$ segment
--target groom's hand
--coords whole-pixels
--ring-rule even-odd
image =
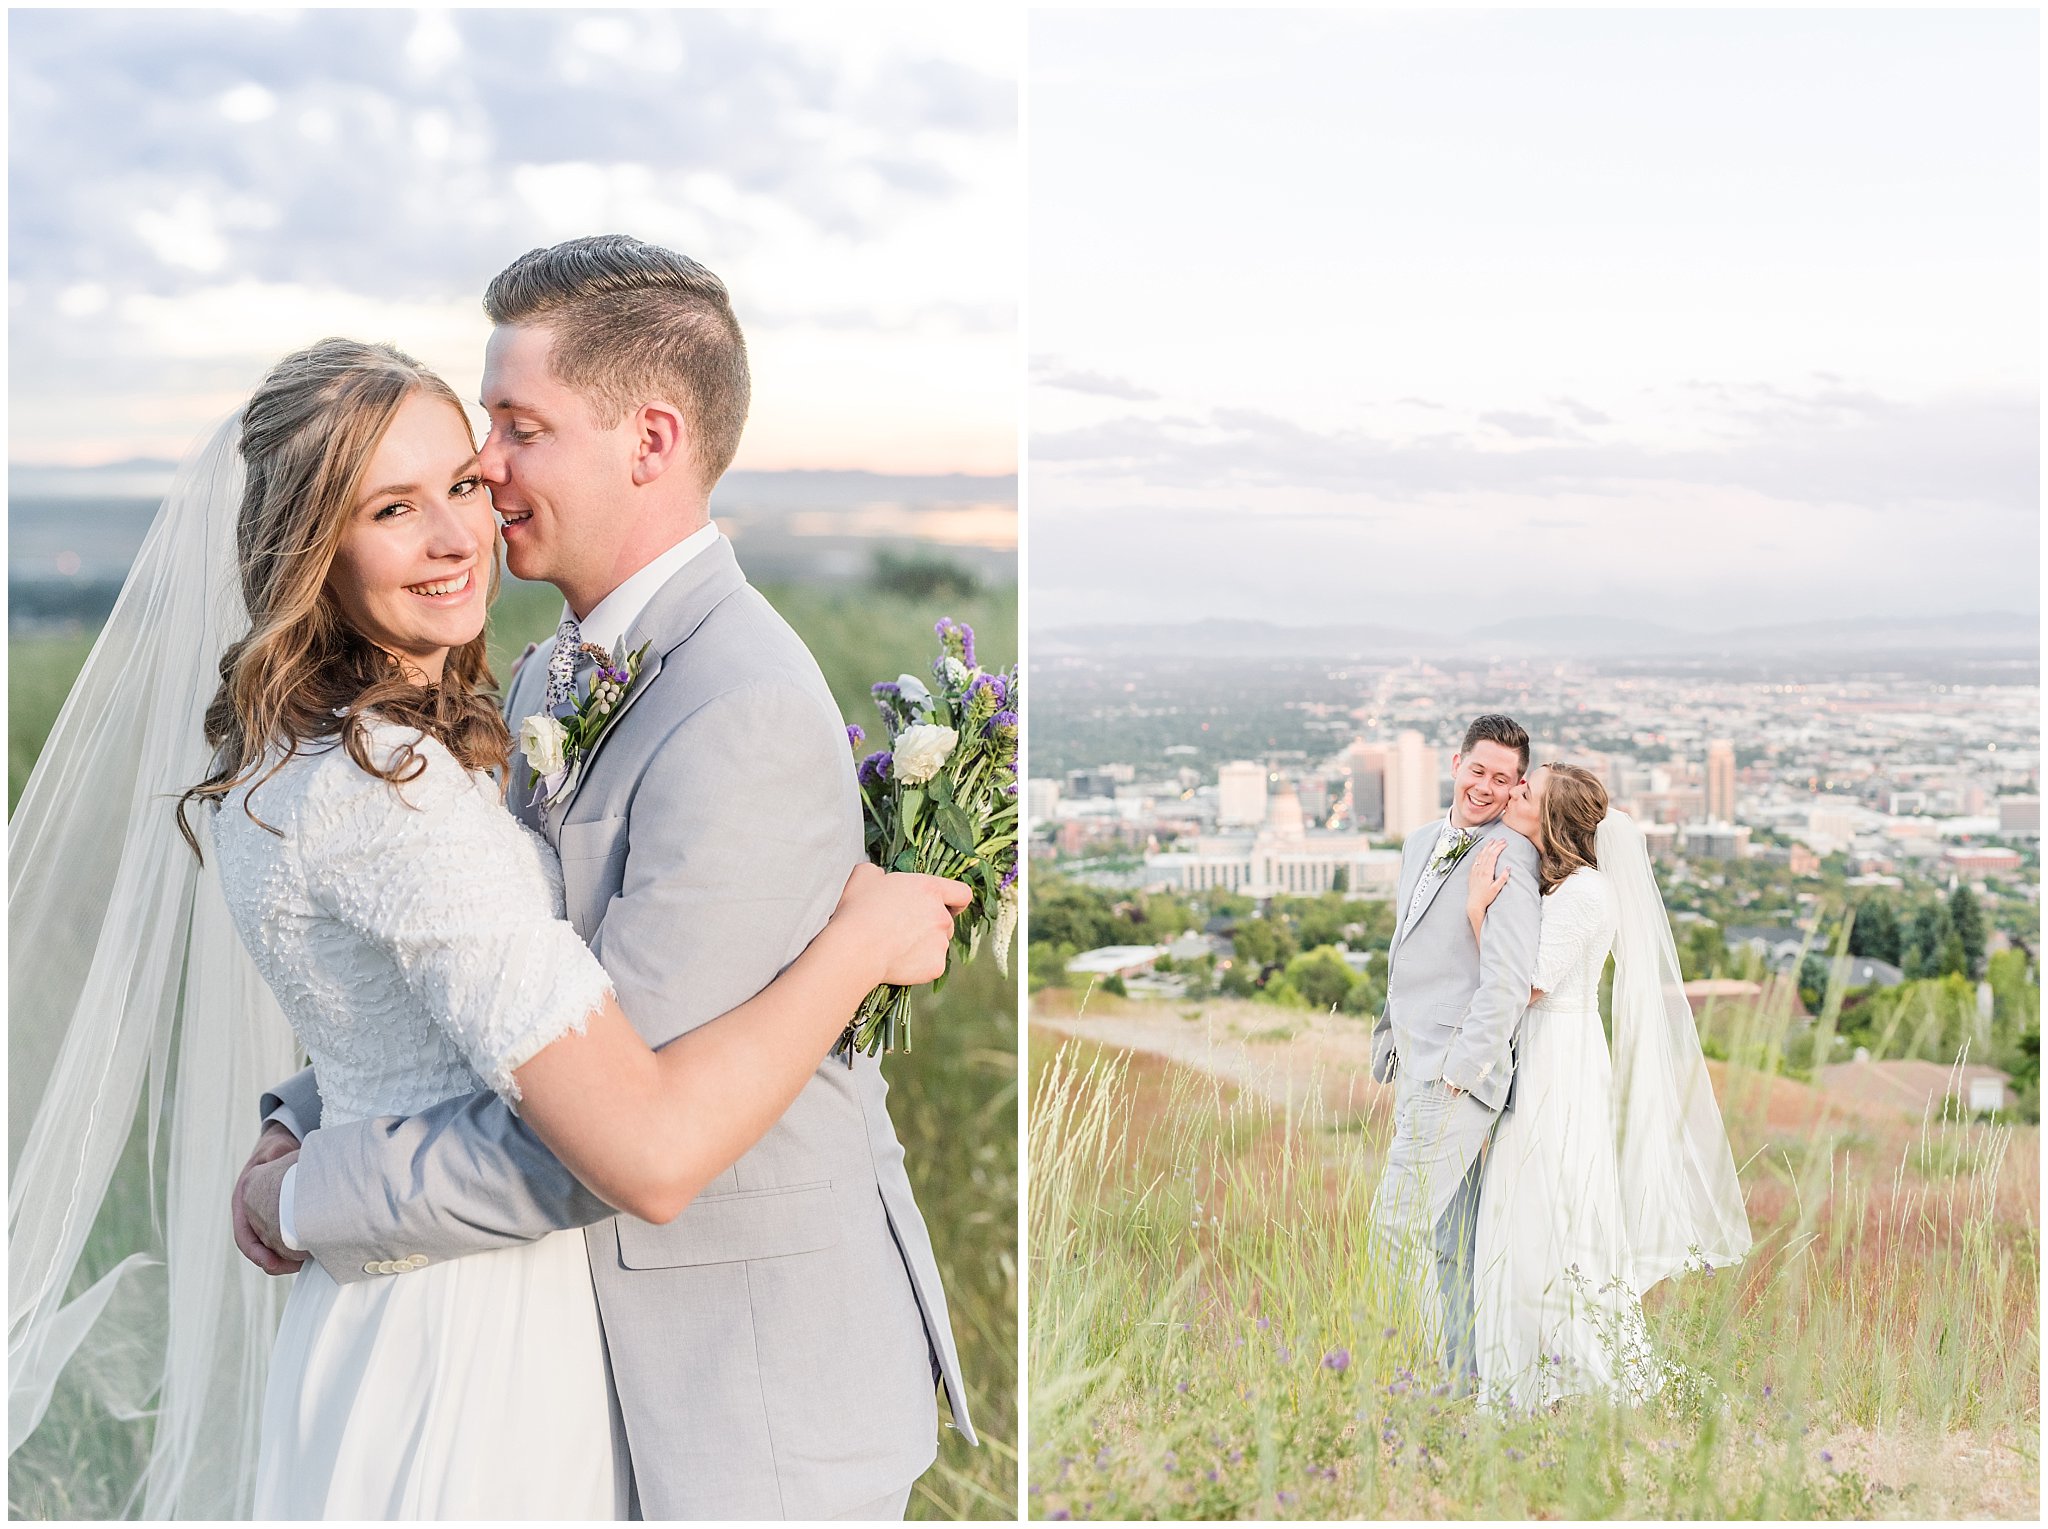
[[[235,1242],[243,1255],[267,1274],[278,1275],[293,1273],[303,1264],[306,1255],[285,1250],[278,1224],[278,1196],[284,1172],[296,1158],[301,1143],[277,1121],[267,1124],[255,1149],[236,1182],[231,1197]]]

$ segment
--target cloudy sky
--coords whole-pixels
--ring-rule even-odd
[[[1214,616],[1378,622],[1454,632],[1521,614],[1607,613],[1705,629],[1764,621],[2039,608],[2038,22],[2030,12],[1043,14],[1032,20],[1030,101],[1031,588],[1033,625]]]
[[[397,341],[474,394],[488,325],[477,302],[488,278],[525,249],[585,233],[623,230],[704,259],[730,286],[754,357],[755,404],[739,467],[1004,472],[1016,469],[1017,302],[1023,258],[1016,97],[1022,26],[937,13],[249,10],[14,11],[9,15],[11,462],[84,464],[182,454],[196,433],[240,401],[278,355],[331,332]]]

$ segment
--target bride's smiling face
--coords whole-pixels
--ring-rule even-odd
[[[414,675],[438,683],[449,651],[473,641],[484,627],[495,536],[494,515],[480,475],[467,420],[444,400],[416,391],[402,404],[370,460],[327,579],[327,588],[352,629],[401,660]]]
[[[1540,769],[1531,772],[1527,779],[1514,788],[1501,815],[1504,825],[1523,835],[1538,849],[1542,848],[1540,817],[1540,799],[1546,772]]]

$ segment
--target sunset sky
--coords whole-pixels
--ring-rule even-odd
[[[1206,616],[1385,623],[1454,632],[1521,615],[1595,612],[1703,629],[1799,619],[2039,608],[2038,20],[2029,12],[1486,11],[1038,14],[1031,25],[1031,568],[1033,625]]]
[[[15,11],[9,16],[11,463],[88,464],[180,456],[198,431],[237,404],[279,354],[331,333],[394,341],[474,396],[488,324],[477,302],[490,277],[524,250],[584,233],[625,231],[682,249],[721,273],[750,340],[756,401],[737,467],[1003,473],[1016,468],[1017,304],[1023,256],[1016,112],[1022,25],[938,12],[885,13],[244,10]]]

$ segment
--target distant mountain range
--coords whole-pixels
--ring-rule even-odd
[[[735,471],[727,474],[716,493],[713,507],[795,511],[849,509],[876,503],[898,503],[929,507],[953,504],[1015,504],[1017,489],[1016,475],[938,474],[886,474],[847,470]],[[92,499],[160,496],[168,487],[177,464],[154,458],[135,458],[89,467],[9,465],[7,478],[10,498]]]
[[[1218,657],[1298,658],[1513,657],[1517,652],[1582,657],[1693,656],[1701,658],[1831,652],[1943,652],[1996,649],[2031,653],[2039,649],[2039,618],[2013,611],[1938,616],[1857,618],[1740,627],[1708,632],[1690,631],[1653,622],[1599,617],[1537,616],[1490,624],[1459,634],[1367,625],[1288,625],[1250,620],[1211,619],[1177,624],[1093,624],[1034,631],[1031,650],[1038,655],[1104,651]]]

